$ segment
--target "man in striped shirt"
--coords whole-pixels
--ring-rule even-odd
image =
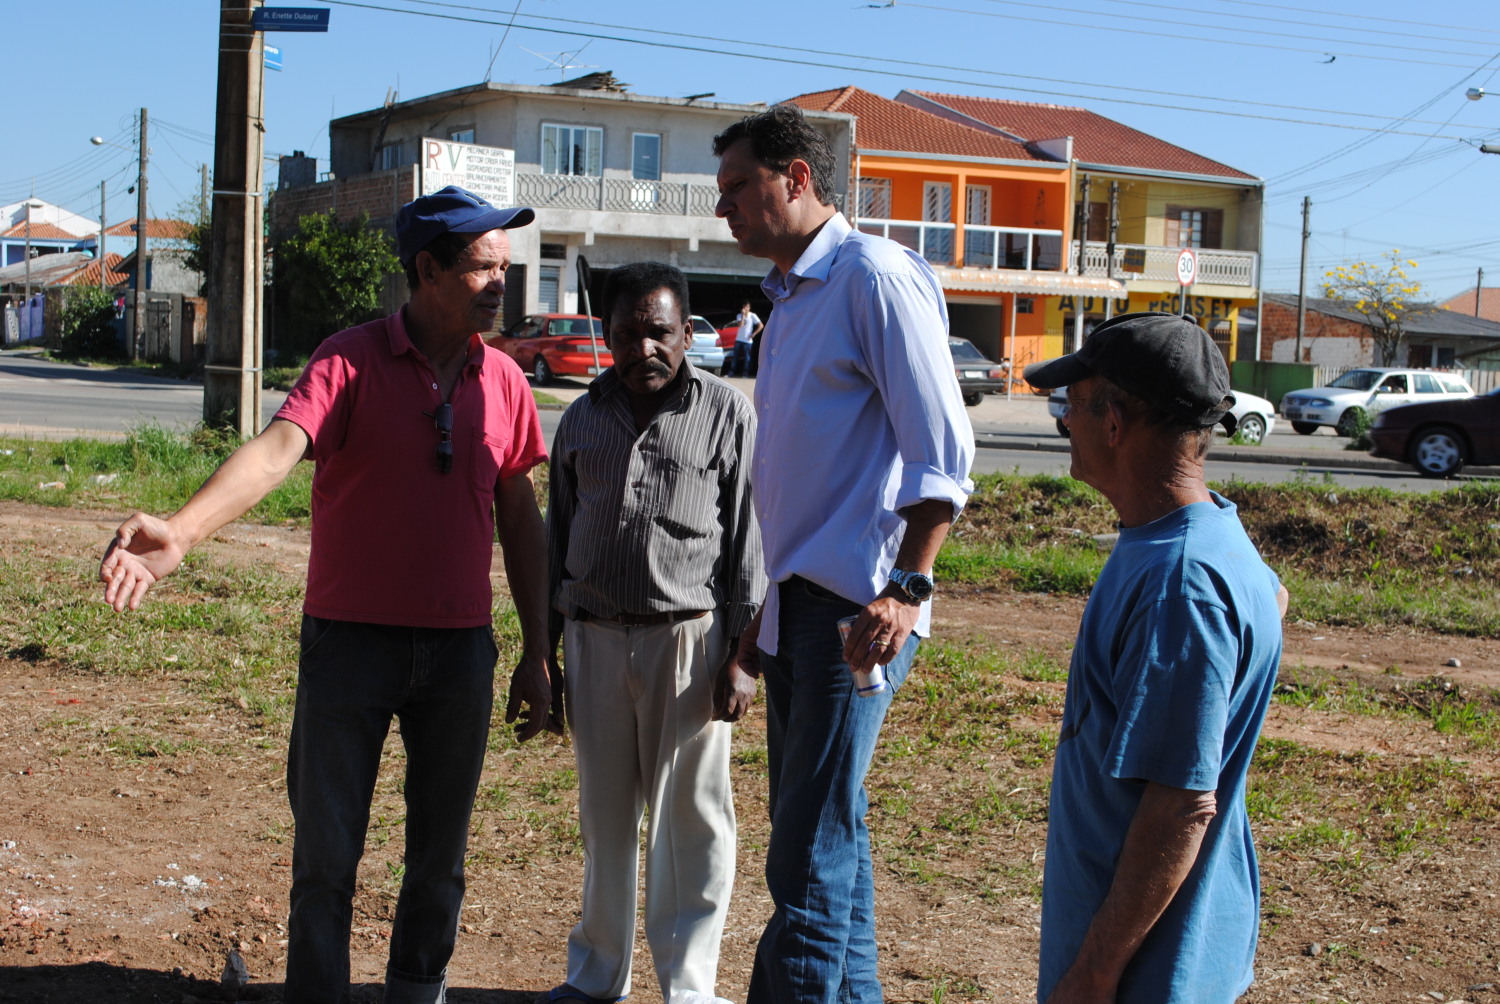
[[[548,522],[553,640],[562,637],[569,716],[577,761],[585,868],[582,918],[569,937],[567,982],[542,996],[550,1001],[616,1001],[630,991],[639,835],[644,805],[650,808],[646,842],[646,931],[664,1001],[715,993],[718,952],[734,875],[736,831],[729,777],[729,729],[754,699],[757,684],[730,658],[766,587],[748,477],[755,427],[754,412],[744,395],[683,359],[692,331],[686,278],[672,266],[648,262],[615,268],[605,282],[602,315],[614,362],[564,414],[553,445]]]

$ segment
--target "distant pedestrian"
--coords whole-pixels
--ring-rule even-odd
[[[295,823],[284,1002],[348,1002],[352,902],[384,740],[395,718],[407,756],[405,869],[391,932],[385,998],[391,1004],[441,1004],[458,929],[469,823],[488,739],[497,648],[492,634],[491,555],[497,530],[524,639],[524,654],[511,677],[507,722],[521,717],[520,740],[562,724],[549,718],[545,546],[530,470],[547,457],[527,380],[513,361],[481,341],[500,311],[511,246],[505,230],[532,222],[531,208],[500,209],[462,189],[449,187],[403,206],[397,217],[398,250],[412,294],[409,304],[388,317],[333,334],[318,347],[278,414],[260,434],[235,451],[184,506],[166,521],[137,512],[118,528],[100,567],[106,600],[118,611],[137,608],[148,588],[177,568],[187,551],[266,497],[302,459],[313,460],[312,535],[286,785]]]
[[[755,699],[756,683],[731,657],[766,588],[749,484],[755,417],[745,396],[683,358],[692,335],[687,279],[672,266],[648,262],[617,267],[605,280],[602,316],[613,363],[563,415],[554,443],[548,516],[553,642],[563,637],[569,718],[577,761],[585,869],[582,917],[569,938],[567,982],[542,996],[549,1001],[614,1002],[630,992],[641,823],[646,808],[645,931],[664,1001],[715,996],[719,950],[736,868],[736,821],[730,785],[730,727]]]
[[[751,305],[747,300],[742,306],[737,318],[737,331],[733,349],[733,356],[730,368],[730,376],[745,377],[751,375],[752,347],[763,327],[762,321],[751,309]]]
[[[767,689],[771,832],[765,875],[775,910],[759,942],[748,1002],[880,1002],[874,921],[874,888],[863,784],[887,709],[930,625],[933,561],[969,494],[974,445],[947,344],[947,315],[941,286],[922,257],[891,241],[854,230],[833,204],[835,158],[827,140],[793,105],[779,105],[734,124],[714,140],[720,195],[717,209],[743,253],[769,259],[774,266],[761,286],[775,306],[765,330],[754,401],[759,422],[752,481],[770,585],[762,612],[741,637],[740,665],[764,671]],[[856,696],[851,671],[868,672],[884,664],[889,686],[872,696]],[[853,619],[847,643],[840,638],[839,620]]]
[[[1217,423],[1233,431],[1232,398],[1225,360],[1207,333],[1189,320],[1165,313],[1135,313],[1103,321],[1076,353],[1026,368],[1025,379],[1036,388],[1067,387],[1072,475],[1101,491],[1118,513],[1122,532],[1088,600],[1073,653],[1052,783],[1044,875],[1038,1001],[1053,1004],[1111,1001],[1120,1004],[1229,1004],[1250,986],[1260,916],[1257,867],[1245,806],[1245,778],[1270,698],[1280,657],[1286,593],[1245,534],[1234,504],[1206,487],[1202,463]]]

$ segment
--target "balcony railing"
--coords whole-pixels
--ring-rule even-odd
[[[632,212],[713,218],[719,195],[716,185],[606,177],[596,177],[518,172],[515,178],[517,204],[540,208],[587,210],[606,212]],[[842,207],[843,194],[835,194],[835,204]]]
[[[1132,244],[1116,244],[1111,269],[1105,242],[1084,242],[1083,276],[1111,276],[1120,280],[1141,279],[1177,283],[1178,276],[1176,267],[1181,248]],[[1197,262],[1197,283],[1255,287],[1258,281],[1258,255],[1253,252],[1212,249],[1194,249]],[[1079,241],[1071,244],[1069,268],[1076,269]]]
[[[518,172],[515,179],[518,204],[541,208],[569,209],[618,212],[638,212],[665,215],[713,217],[719,191],[712,185]]]
[[[967,224],[962,226],[964,249],[962,264],[966,266],[1024,270],[1057,271],[1061,264],[1062,231],[1002,227]],[[914,250],[930,263],[945,266],[955,265],[956,235],[961,228],[954,223],[861,218],[857,225],[861,231],[886,237]]]

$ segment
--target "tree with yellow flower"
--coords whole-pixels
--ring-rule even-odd
[[[1402,258],[1398,249],[1382,255],[1384,263],[1356,262],[1339,266],[1325,274],[1324,291],[1327,297],[1348,307],[1365,318],[1375,345],[1378,365],[1393,366],[1408,320],[1432,311],[1431,304],[1418,302],[1424,296],[1421,284],[1408,276],[1407,269],[1418,268],[1417,261]]]

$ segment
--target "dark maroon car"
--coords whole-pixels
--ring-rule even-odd
[[[1466,399],[1438,401],[1402,406],[1379,412],[1369,433],[1373,444],[1370,451],[1373,455],[1410,463],[1421,475],[1429,477],[1452,477],[1466,465],[1480,466],[1500,464],[1500,387],[1487,394]]]

